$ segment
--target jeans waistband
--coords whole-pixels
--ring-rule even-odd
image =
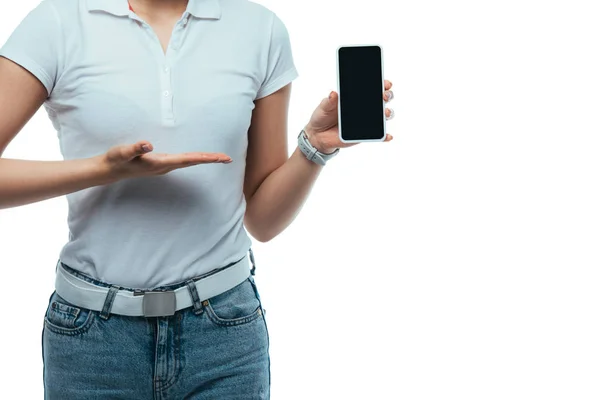
[[[191,279],[178,283],[147,289],[126,288],[96,279],[78,271],[60,261],[57,262],[55,289],[58,294],[73,304],[92,310],[101,311],[101,318],[107,318],[112,313],[131,316],[144,316],[148,317],[173,315],[176,311],[193,306],[196,312],[200,312],[201,302],[235,287],[246,279],[252,279],[255,269],[254,256],[249,249],[252,269],[248,268],[247,255],[235,262]]]

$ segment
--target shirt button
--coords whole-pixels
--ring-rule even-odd
[[[163,93],[165,97],[167,97],[171,94],[170,93],[169,91],[164,91],[164,93]]]

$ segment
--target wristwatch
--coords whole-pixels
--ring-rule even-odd
[[[303,128],[298,137],[298,146],[303,154],[311,161],[323,166],[327,163],[327,161],[339,153],[339,148],[331,153],[323,153],[317,150],[310,142],[308,138],[304,129]]]

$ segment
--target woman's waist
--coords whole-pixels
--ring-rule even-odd
[[[242,226],[242,231],[233,231],[218,240],[209,241],[191,237],[175,237],[163,241],[141,236],[126,238],[118,235],[104,240],[89,240],[85,237],[73,238],[64,246],[60,254],[60,261],[72,269],[99,281],[135,289],[149,289],[174,284],[207,273],[237,260],[245,255],[251,243]]]

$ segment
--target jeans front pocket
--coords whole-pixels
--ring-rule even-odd
[[[262,315],[262,309],[260,299],[254,283],[252,277],[250,277],[240,284],[233,288],[223,293],[213,297],[203,302],[209,318],[214,324],[222,326],[236,326],[246,324],[255,320]]]
[[[51,296],[44,320],[44,326],[49,330],[57,334],[70,335],[78,335],[88,330],[94,319],[94,311],[75,306],[64,299],[55,292]]]

